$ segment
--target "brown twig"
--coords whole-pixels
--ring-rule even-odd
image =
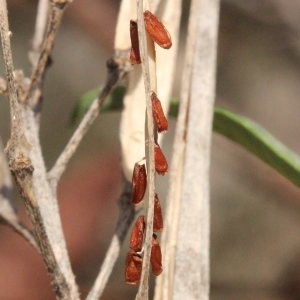
[[[35,30],[34,35],[32,41],[32,48],[29,53],[29,59],[31,63],[33,70],[37,66],[40,58],[43,47],[43,44],[45,40],[50,5],[48,0],[39,0],[37,13],[36,17]],[[51,64],[51,60],[50,55],[48,58],[40,79],[37,83],[35,90],[32,95],[32,99],[30,100],[33,105],[32,107],[35,113],[35,119],[39,125],[40,114],[42,109],[43,91],[43,86],[46,75],[46,71]],[[20,101],[25,103],[30,85],[26,89],[20,96]],[[29,83],[32,84],[32,81]]]
[[[40,82],[41,81],[53,47],[55,37],[62,18],[64,12],[69,2],[68,0],[51,0],[51,8],[44,43],[39,57],[38,62],[31,76],[30,85],[27,93],[25,99],[25,103],[28,104],[35,105],[33,97],[36,90]]]
[[[69,160],[72,156],[76,150],[80,142],[84,136],[95,120],[99,113],[99,111],[107,97],[120,80],[128,73],[131,68],[131,65],[128,60],[128,53],[127,51],[123,53],[119,53],[119,56],[111,59],[107,61],[107,76],[105,85],[98,98],[94,100],[94,101],[87,112],[76,130],[70,140],[52,168],[48,173],[48,177],[54,186],[56,185],[60,177],[64,171]]]
[[[27,214],[28,214],[34,227],[34,233],[41,253],[49,273],[53,279],[53,283],[56,295],[60,299],[78,298],[71,292],[72,288],[69,286],[65,277],[62,273],[55,256],[47,234],[41,213],[40,208],[37,203],[37,198],[35,194],[33,175],[33,166],[30,157],[31,146],[25,136],[21,116],[19,109],[18,97],[15,85],[14,74],[14,70],[10,42],[10,35],[7,16],[6,0],[0,0],[0,28],[3,56],[6,69],[7,84],[8,88],[10,105],[11,125],[11,136],[6,149],[9,160],[9,166],[15,180],[21,196],[24,202]]]
[[[49,0],[39,0],[37,13],[36,18],[35,29],[34,36],[32,42],[32,48],[29,54],[29,58],[33,68],[37,65],[38,61],[41,51],[44,40],[48,16],[49,6]]]
[[[33,232],[28,229],[23,223],[17,220],[13,220],[13,219],[7,217],[7,213],[5,213],[5,215],[0,214],[0,223],[4,223],[3,224],[8,226],[17,233],[21,236],[32,246],[39,252],[40,252],[38,245],[36,242]],[[3,207],[0,209],[3,210]]]
[[[0,223],[3,223],[9,226],[16,232],[22,236],[26,240],[39,252],[39,249],[33,235],[31,231],[22,224],[19,219],[11,201],[11,197],[12,187],[11,177],[9,169],[3,149],[1,139],[0,140]]]
[[[120,252],[121,246],[124,240],[128,230],[134,219],[135,213],[135,209],[133,205],[131,205],[131,182],[129,182],[124,179],[124,187],[123,192],[119,200],[119,216],[115,232],[112,239],[111,243],[108,249],[103,263],[101,267],[100,271],[94,284],[86,299],[91,300],[99,299],[101,296],[110,275]]]

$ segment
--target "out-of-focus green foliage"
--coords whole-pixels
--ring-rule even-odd
[[[90,91],[89,91],[79,98],[73,111],[71,117],[71,124],[77,123],[76,122],[80,119],[81,119],[88,110],[93,101],[97,99],[101,91],[101,88],[97,88]],[[125,92],[125,87],[119,86],[112,91],[112,92],[106,101],[101,109],[102,112],[108,111],[121,110],[121,109],[123,105],[123,99]]]

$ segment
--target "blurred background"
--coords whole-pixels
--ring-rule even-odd
[[[243,149],[215,133],[212,144],[211,183],[211,300],[260,299],[267,300],[300,299],[300,190],[265,164]],[[263,126],[281,141],[296,152],[300,154],[299,123],[300,105],[300,2],[280,0],[222,0],[221,10],[218,57],[216,105],[251,118]],[[115,227],[118,215],[117,199],[121,191],[120,149],[118,136],[120,112],[100,115],[73,158],[60,183],[58,193],[62,221],[73,268],[83,297],[87,294],[98,272]],[[52,58],[53,62],[46,79],[41,129],[41,141],[47,168],[51,167],[71,136],[74,129],[70,124],[70,116],[76,102],[81,95],[103,83],[106,70],[105,63],[113,54],[113,43],[119,0],[74,0],[67,10],[56,41]],[[55,299],[43,262],[35,250],[7,227],[0,226],[0,300],[29,299]],[[15,69],[23,69],[26,75],[30,75],[30,66],[27,59],[34,28],[37,1],[29,0],[8,0]],[[129,245],[127,240],[102,299],[133,299],[138,287],[127,286],[124,281],[124,258]],[[6,97],[0,97],[0,135],[5,145],[9,136],[9,107]],[[179,58],[184,58],[184,45],[189,1],[183,1],[182,42]],[[170,161],[175,121],[171,120],[171,130],[166,136],[164,147]],[[168,178],[159,181],[158,193],[163,202],[166,194]],[[22,220],[29,224],[22,205],[16,192],[14,198]],[[180,69],[178,64],[176,83],[173,95],[179,97]],[[0,76],[4,75],[2,60]]]

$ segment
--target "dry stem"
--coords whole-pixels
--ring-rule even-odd
[[[200,14],[195,15],[198,25],[198,31],[193,33],[197,38],[192,71],[186,141],[186,148],[184,158],[182,185],[180,200],[180,210],[175,260],[174,292],[172,300],[187,299],[209,299],[209,243],[210,225],[209,184],[210,150],[213,110],[215,96],[217,43],[219,12],[219,0],[202,0]]]
[[[16,211],[11,202],[12,185],[10,172],[3,149],[1,138],[0,140],[0,223],[3,223],[9,226],[16,232],[22,236],[26,240],[39,252],[39,249],[32,233],[20,221],[17,215]]]
[[[41,51],[45,35],[46,28],[48,16],[49,1],[47,0],[39,0],[37,14],[36,18],[35,31],[32,43],[32,49],[30,53],[29,54],[29,58],[33,67],[35,67],[38,61]]]
[[[115,234],[113,235],[111,243],[106,253],[106,255],[96,280],[88,296],[87,295],[87,300],[94,300],[100,298],[110,275],[120,252],[121,246],[123,242],[129,228],[134,218],[135,213],[135,209],[133,205],[131,205],[131,182],[124,180],[124,187],[123,192],[119,200],[119,217],[115,232]]]
[[[155,191],[155,173],[154,150],[155,142],[154,125],[152,111],[151,91],[157,92],[156,81],[155,55],[154,44],[147,34],[146,35],[143,12],[150,8],[148,1],[144,4],[143,0],[137,0],[137,16],[139,39],[140,54],[142,63],[142,68],[144,81],[146,100],[146,113],[145,148],[147,167],[147,181],[146,206],[146,224],[145,239],[143,249],[143,260],[141,280],[138,292],[136,296],[136,300],[144,300],[148,299],[149,288],[148,284],[150,265],[150,259],[152,243],[154,207]]]
[[[179,215],[180,200],[183,172],[184,156],[186,144],[186,139],[185,139],[187,128],[188,111],[192,71],[197,37],[196,33],[198,29],[197,17],[200,13],[201,3],[198,1],[192,1],[190,11],[188,34],[186,42],[184,69],[182,75],[180,101],[179,113],[177,119],[175,136],[172,154],[173,152],[169,178],[169,188],[167,198],[167,207],[165,217],[165,227],[162,236],[162,253],[164,253],[164,272],[157,280],[160,284],[156,287],[155,294],[155,300],[169,300],[173,298],[175,266],[175,258],[177,239]]]
[[[51,53],[53,46],[56,34],[58,29],[65,9],[69,1],[67,0],[51,0],[51,9],[48,23],[47,27],[47,31],[43,46],[40,55],[38,62],[31,76],[30,85],[25,99],[25,103],[33,105],[35,104],[34,102],[33,95],[41,81],[43,75]]]
[[[48,173],[48,177],[51,182],[52,186],[55,187],[65,169],[68,162],[72,156],[75,152],[79,144],[84,136],[95,120],[99,113],[99,111],[108,95],[110,94],[112,90],[121,79],[128,73],[131,68],[131,66],[128,61],[128,53],[127,51],[124,53],[120,53],[120,56],[115,58],[110,59],[107,63],[107,67],[108,71],[105,85],[98,98],[99,99],[95,99],[76,130],[70,140],[53,167]]]

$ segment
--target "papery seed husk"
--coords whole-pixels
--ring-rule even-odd
[[[156,143],[154,147],[155,161],[155,166],[156,172],[160,175],[165,175],[168,171],[168,164],[166,159],[161,149],[157,143]]]
[[[157,126],[158,132],[159,133],[163,133],[167,131],[168,129],[168,122],[163,110],[162,105],[161,107],[161,102],[158,98],[155,92],[152,91],[151,95],[152,105],[152,109],[153,117]]]
[[[145,227],[145,219],[143,215],[138,217],[132,230],[132,232],[130,238],[130,248],[136,252],[140,252],[142,249],[144,235]]]
[[[145,27],[149,35],[153,40],[156,43],[161,47],[165,49],[167,49],[171,48],[172,44],[171,37],[168,31],[160,20],[153,14],[148,10],[147,9],[144,13],[144,17]]]
[[[132,285],[136,285],[139,283],[141,275],[142,267],[142,257],[134,252],[135,251],[129,251],[127,254],[126,258],[125,269],[125,280],[127,284]]]
[[[139,163],[135,163],[132,179],[132,199],[131,203],[133,204],[137,204],[142,201],[145,194],[146,189],[147,185],[147,180],[146,169],[145,164],[140,165]]]
[[[153,231],[156,232],[162,232],[163,228],[163,222],[162,211],[159,198],[158,197],[157,192],[155,195],[154,208],[154,212],[153,227]]]
[[[152,268],[152,272],[155,276],[159,276],[162,272],[163,271],[162,266],[162,258],[161,249],[156,235],[154,234],[153,233],[152,241],[152,245],[151,252],[150,261]]]
[[[139,46],[138,31],[138,26],[136,21],[130,20],[130,34],[132,49],[131,47],[130,58],[132,64],[140,64],[141,62]]]

